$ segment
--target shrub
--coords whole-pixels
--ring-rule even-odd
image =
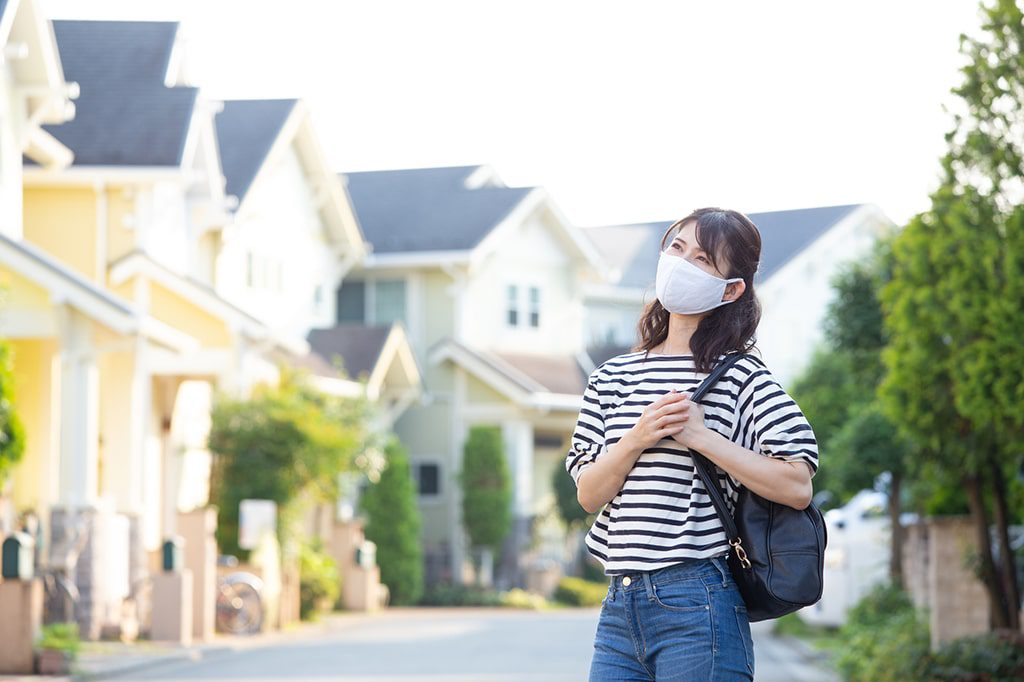
[[[845,680],[852,682],[903,682],[922,679],[923,671],[929,652],[929,633],[927,624],[920,619],[907,593],[892,585],[882,585],[875,588],[850,610],[847,622],[841,630],[843,643],[836,659],[837,668]]]
[[[304,376],[282,368],[281,383],[276,387],[259,386],[250,398],[241,400],[219,393],[213,407],[208,444],[213,456],[210,487],[211,503],[218,507],[217,541],[221,552],[247,558],[249,553],[238,546],[239,503],[244,499],[266,499],[276,502],[278,513],[278,539],[283,549],[291,548],[298,535],[296,528],[303,512],[312,502],[333,502],[337,497],[338,473],[355,469],[353,461],[367,439],[364,425],[370,408],[365,398],[336,398],[320,394],[308,384]]]
[[[13,380],[12,352],[9,344],[6,340],[0,339],[0,488],[3,485],[6,475],[23,456],[25,445],[25,432],[24,427],[14,407],[15,403]]]
[[[600,605],[608,591],[609,584],[588,581],[580,578],[572,577],[564,577],[559,582],[554,594],[554,601],[573,606],[595,606]]]
[[[472,585],[461,585],[441,583],[426,589],[418,603],[423,606],[498,606],[502,605],[501,595],[493,589]]]
[[[982,635],[963,638],[949,643],[932,656],[928,664],[925,678],[930,682],[1007,682],[1024,679],[1024,634],[1008,630],[1000,630]]]
[[[73,656],[77,655],[80,647],[79,629],[77,623],[71,622],[62,622],[43,626],[38,644],[39,649],[46,649],[64,651],[69,653]]]
[[[316,539],[311,542],[302,544],[299,554],[300,580],[300,618],[304,620],[314,618],[319,612],[332,609],[340,594],[340,575],[334,559],[324,551],[320,539]]]
[[[515,588],[500,593],[501,604],[508,607],[538,610],[546,609],[549,605],[546,599],[541,595],[525,591],[519,588]]]
[[[381,581],[389,587],[391,605],[412,605],[418,602],[423,592],[423,562],[420,535],[421,519],[416,503],[416,492],[407,454],[397,438],[391,437],[384,446],[386,464],[378,481],[364,492],[359,501],[360,509],[367,517],[364,532],[366,539],[376,544],[376,561],[380,568]]]

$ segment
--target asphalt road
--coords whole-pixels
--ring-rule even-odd
[[[213,650],[196,661],[179,660],[160,664],[110,679],[128,680],[199,681],[206,680],[323,682],[328,679],[343,682],[574,682],[586,681],[599,609],[571,609],[543,612],[505,609],[394,609],[374,615],[342,614],[332,616],[319,631],[262,642],[258,639],[243,647]],[[799,648],[767,635],[767,624],[755,624],[756,679],[760,682],[828,682],[836,679],[801,655]]]

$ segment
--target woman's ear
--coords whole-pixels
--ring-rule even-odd
[[[733,301],[739,298],[745,290],[746,286],[744,279],[728,284],[723,295],[723,301]]]

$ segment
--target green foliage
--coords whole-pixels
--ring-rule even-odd
[[[961,35],[961,53],[968,59],[961,71],[964,81],[952,91],[960,98],[959,107],[954,109],[954,125],[946,137],[950,152],[943,165],[946,176],[943,184],[949,186],[974,186],[1003,206],[1020,191],[1020,179],[1024,177],[1024,137],[1020,134],[1021,114],[1024,109],[1024,14],[1019,0],[994,0],[981,4],[982,32],[972,37]]]
[[[324,551],[321,539],[317,538],[301,545],[299,555],[300,585],[300,618],[304,620],[315,618],[319,611],[332,609],[340,596],[340,575],[335,560]]]
[[[513,588],[509,590],[501,592],[499,594],[502,606],[506,607],[536,610],[543,610],[549,608],[548,602],[542,595],[526,591],[519,588]]]
[[[425,590],[418,603],[419,606],[466,607],[484,606],[489,607],[504,607],[539,610],[549,609],[552,605],[542,596],[516,588],[506,591],[498,591],[492,588],[475,585],[442,584],[432,586]]]
[[[6,477],[15,464],[22,458],[25,446],[25,433],[23,425],[15,409],[14,382],[12,363],[12,353],[10,345],[6,340],[0,338],[0,485],[2,485]]]
[[[846,501],[843,492],[849,487],[833,481],[833,471],[837,463],[832,454],[832,441],[848,420],[852,409],[863,404],[866,399],[864,392],[856,383],[851,356],[840,352],[820,350],[816,353],[807,369],[794,385],[792,393],[813,428],[820,452],[829,456],[828,466],[822,466],[815,475],[814,484],[817,490],[829,490],[837,497],[840,504]]]
[[[511,505],[512,493],[509,469],[504,451],[500,429],[492,426],[475,426],[470,429],[465,445],[463,469],[457,477],[463,492],[462,515],[464,524],[473,547],[489,547],[497,554],[503,541],[511,527]]]
[[[420,606],[499,606],[503,604],[500,593],[493,589],[480,586],[447,584],[441,583],[427,588],[418,602]]]
[[[930,638],[927,625],[916,611],[906,594],[889,585],[881,585],[867,595],[849,613],[847,622],[840,631],[841,636],[836,665],[844,680],[851,682],[1007,682],[1024,678],[1024,635],[1018,632],[1005,630],[959,639],[949,643],[933,654],[930,650]]]
[[[587,525],[591,515],[586,512],[578,501],[576,484],[563,466],[555,466],[553,473],[552,484],[555,495],[556,507],[559,516],[568,527]]]
[[[81,644],[78,624],[73,622],[62,622],[42,626],[37,648],[63,651],[69,653],[73,656],[77,655]]]
[[[921,679],[929,651],[929,634],[927,625],[918,615],[906,593],[890,585],[883,585],[876,588],[850,610],[847,622],[840,631],[843,644],[836,659],[837,669],[847,682],[905,682]]]
[[[574,577],[563,577],[559,582],[553,597],[556,602],[574,606],[592,606],[601,605],[602,601],[608,592],[609,584],[590,581]]]
[[[905,475],[912,451],[911,443],[899,433],[896,427],[881,411],[876,401],[855,408],[845,423],[834,436],[830,442],[829,452],[832,469],[830,480],[841,497],[848,498],[863,489],[872,489],[876,477],[879,473],[887,471],[900,476]]]
[[[390,603],[396,605],[411,605],[419,602],[423,589],[423,567],[420,537],[421,520],[416,502],[416,491],[407,454],[398,439],[393,437],[384,445],[386,464],[377,482],[366,490],[359,500],[360,509],[366,516],[365,537],[377,545],[376,555],[381,574],[381,581],[389,587]]]
[[[927,665],[925,678],[928,682],[957,681],[1013,682],[1024,679],[1024,635],[1010,630],[1002,630],[982,635],[959,639],[948,644],[933,655]]]
[[[363,430],[369,405],[362,399],[339,399],[323,395],[308,387],[300,376],[283,370],[279,387],[258,387],[249,399],[241,400],[219,395],[214,404],[209,446],[214,455],[211,477],[211,502],[219,508],[217,539],[222,552],[244,555],[238,544],[239,503],[244,499],[268,499],[278,504],[278,535],[283,548],[291,546],[297,534],[296,525],[308,504],[333,500],[337,494],[338,473],[353,469],[353,457],[363,448],[366,435]]]
[[[831,348],[842,353],[849,358],[849,370],[857,384],[864,392],[862,400],[870,400],[882,374],[880,353],[886,342],[882,309],[879,299],[879,290],[889,278],[891,265],[891,237],[887,236],[877,242],[871,257],[865,261],[855,261],[845,266],[832,282],[835,296],[829,307],[824,323],[824,331]]]

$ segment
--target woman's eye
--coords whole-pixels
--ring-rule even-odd
[[[697,259],[705,263],[710,263],[709,261],[706,257],[702,256],[701,256]]]

